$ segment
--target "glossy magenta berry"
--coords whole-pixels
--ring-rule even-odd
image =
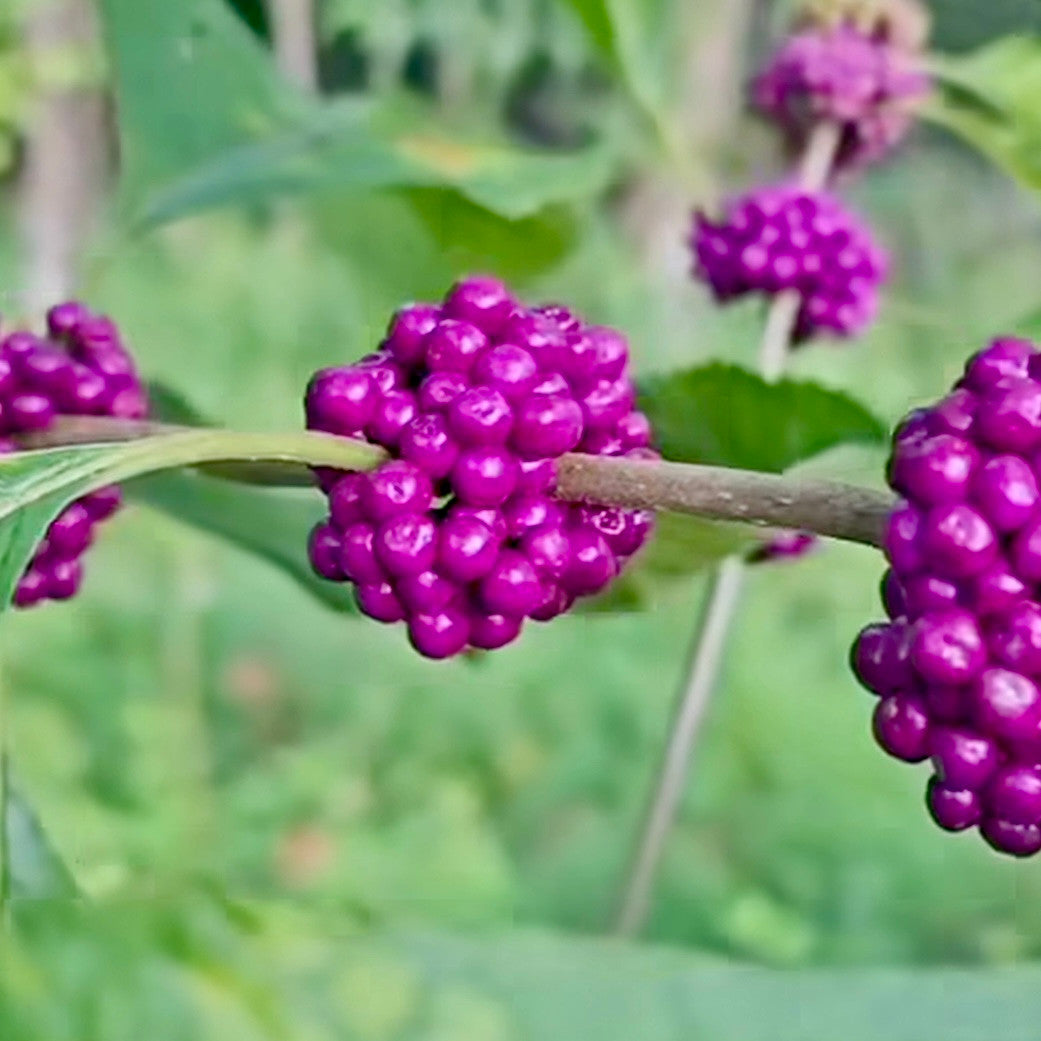
[[[1041,499],[1033,469],[1022,457],[1013,455],[1001,455],[988,460],[975,475],[972,487],[972,497],[980,511],[999,532],[1010,532],[1022,527],[1032,515]]]
[[[1023,600],[1007,609],[988,618],[986,625],[986,643],[992,659],[1007,668],[1030,675],[1041,673],[1041,605],[1029,600]]]
[[[361,489],[361,502],[366,518],[373,522],[384,521],[400,514],[423,514],[429,509],[433,496],[431,480],[425,471],[415,464],[402,460],[393,460],[382,465],[363,482]]]
[[[444,309],[448,315],[476,326],[490,337],[499,332],[511,315],[515,302],[503,282],[484,276],[476,276],[460,281],[450,289],[445,299]]]
[[[926,682],[941,684],[964,684],[975,678],[987,663],[986,648],[975,617],[971,612],[960,609],[949,609],[924,615],[914,623],[911,645],[911,660],[915,669]]]
[[[406,616],[405,610],[392,585],[388,581],[376,584],[360,584],[355,586],[354,594],[359,610],[370,618],[387,624],[402,621]]]
[[[344,531],[341,541],[342,547],[340,559],[343,574],[356,584],[377,584],[386,580],[387,576],[384,568],[377,558],[375,544],[375,530],[372,525],[362,522],[352,525]]]
[[[437,413],[425,413],[415,417],[402,431],[399,442],[399,447],[402,458],[414,463],[435,480],[445,477],[449,474],[459,454],[459,446],[450,433],[445,419]]]
[[[970,482],[979,463],[979,452],[972,443],[950,434],[941,434],[934,437],[895,447],[892,471],[892,484],[905,495],[912,495],[919,501],[930,504],[957,502],[966,496]]]
[[[479,507],[494,507],[503,504],[515,491],[519,477],[519,467],[513,454],[502,448],[486,447],[463,451],[459,456],[452,470],[452,484],[460,502]]]
[[[383,346],[399,365],[412,366],[421,361],[425,355],[425,338],[436,328],[441,316],[440,310],[434,306],[422,304],[413,304],[399,310],[391,320]]]
[[[442,574],[458,582],[472,582],[486,575],[495,564],[499,554],[501,540],[485,522],[474,516],[456,514],[445,519],[440,526],[437,556],[437,567]]]
[[[933,729],[931,735],[931,754],[936,774],[940,781],[949,788],[979,790],[983,788],[996,771],[1000,763],[1000,753],[997,743],[991,738],[974,730],[963,727],[940,726]],[[933,714],[927,698],[929,714]]]
[[[488,345],[487,337],[480,329],[468,322],[445,318],[425,339],[425,363],[430,372],[447,371],[467,374]]]
[[[510,402],[515,403],[526,399],[537,381],[538,367],[530,352],[515,344],[503,343],[495,346],[479,358],[474,367],[473,377],[482,384],[497,391]]]
[[[421,654],[432,659],[442,659],[454,656],[464,649],[469,641],[470,629],[468,616],[461,608],[449,605],[438,610],[413,614],[408,620],[409,637],[413,647]]]
[[[878,702],[873,718],[873,732],[880,746],[891,755],[906,762],[920,762],[929,756],[930,723],[926,707],[920,698],[912,694],[896,693],[887,696]]]
[[[1041,718],[1041,693],[1031,678],[1007,669],[991,667],[983,671],[975,682],[972,691],[972,708],[977,725],[985,732],[1009,740],[1028,740],[1034,736]]]
[[[883,695],[910,688],[914,682],[910,656],[912,629],[901,623],[875,623],[864,628],[855,641],[851,657],[852,668],[860,681],[869,691]]]
[[[393,576],[411,575],[428,570],[433,566],[437,548],[438,528],[431,518],[422,514],[415,513],[396,515],[379,526],[374,536],[374,546],[377,559],[382,567]]]
[[[512,550],[502,550],[490,571],[481,582],[480,591],[481,602],[489,612],[516,617],[525,617],[540,604],[543,594],[539,579],[529,559],[522,553]]]
[[[470,615],[470,643],[475,647],[487,650],[498,649],[514,641],[520,634],[524,619],[518,615],[494,614],[476,612]]]
[[[963,831],[978,824],[982,816],[982,805],[978,793],[973,790],[952,788],[934,777],[928,782],[926,803],[930,813],[938,826],[947,831],[956,832]]]
[[[532,459],[557,456],[572,450],[580,442],[583,426],[583,415],[581,407],[574,399],[557,394],[544,394],[531,397],[517,409],[511,443],[523,458]]]
[[[1041,829],[1035,824],[1021,824],[992,817],[984,817],[980,825],[980,832],[984,839],[997,851],[1020,857],[1032,856],[1041,850]]]
[[[989,783],[984,794],[984,800],[988,812],[995,817],[1021,824],[1037,824],[1041,819],[1041,771],[1037,767],[1018,764],[1000,769]]]
[[[377,402],[377,387],[370,373],[353,368],[334,368],[323,370],[315,375],[308,386],[305,403],[308,424],[310,428],[343,435],[353,435],[362,429],[374,415]]]
[[[507,441],[513,424],[512,409],[504,396],[496,389],[477,385],[465,391],[454,399],[448,411],[449,427],[460,444],[467,446],[502,446]]]
[[[953,578],[961,578],[978,574],[994,561],[998,552],[998,543],[994,530],[981,513],[966,504],[959,503],[934,507],[927,516],[923,527],[922,546],[928,564],[939,574]]]
[[[980,401],[976,417],[976,429],[981,440],[990,447],[1000,452],[1029,453],[1041,445],[1041,386],[1032,379],[1009,379],[983,395]]]

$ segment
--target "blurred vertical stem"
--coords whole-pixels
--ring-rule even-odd
[[[678,695],[667,742],[618,907],[614,930],[620,935],[631,936],[639,932],[646,921],[657,876],[689,770],[691,757],[722,665],[728,634],[740,600],[746,563],[735,556],[723,562],[712,576]],[[765,379],[775,381],[782,375],[790,351],[801,299],[797,290],[779,294],[769,307],[759,353],[759,370]],[[828,182],[842,134],[838,124],[821,123],[810,136],[799,167],[799,185],[809,191],[820,191]]]
[[[109,142],[93,8],[89,0],[39,0],[27,8],[24,31],[25,43],[35,82],[39,84],[27,139],[20,188],[20,221],[23,244],[23,267],[27,317],[35,317],[52,303],[73,293],[85,244],[96,216],[106,174]]]
[[[318,87],[317,43],[315,0],[267,0],[276,59],[283,76],[304,90],[314,92]]]

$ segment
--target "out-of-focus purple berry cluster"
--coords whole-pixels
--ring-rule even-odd
[[[867,626],[854,644],[852,664],[862,683],[881,698],[874,713],[874,733],[880,745],[893,756],[914,763],[931,757],[935,774],[928,783],[927,803],[934,820],[952,832],[976,826],[994,849],[1022,857],[1041,851],[1041,393],[1041,354],[1030,341],[1001,338],[971,358],[952,393],[931,407],[912,412],[896,431],[888,481],[901,497],[888,522],[883,545],[890,565],[881,592],[890,622]]]
[[[556,458],[570,451],[654,459],[649,422],[635,407],[626,340],[612,329],[586,325],[563,306],[525,308],[495,279],[475,276],[456,283],[440,305],[413,304],[396,313],[379,350],[353,365],[322,370],[311,379],[305,401],[308,428],[380,443],[394,458],[371,473],[322,472],[318,478],[329,499],[330,515],[311,533],[310,560],[317,573],[330,580],[353,582],[359,610],[382,623],[406,622],[413,647],[430,658],[448,658],[470,647],[493,650],[516,639],[526,618],[547,621],[568,610],[576,598],[603,590],[648,537],[654,520],[651,513],[563,502],[553,497]]]
[[[699,210],[695,215],[691,246],[695,259],[695,274],[710,285],[717,300],[725,303],[753,292],[772,296],[795,289],[802,297],[793,337],[799,342],[825,332],[844,337],[857,335],[876,317],[879,288],[887,273],[886,253],[876,244],[868,226],[832,196],[783,185],[763,187],[730,202],[721,221],[715,222]]]
[[[793,530],[791,531],[781,531],[748,554],[748,562],[756,564],[798,560],[820,547],[820,541],[813,533]]]
[[[48,333],[44,338],[27,331],[10,331],[0,339],[0,455],[20,450],[16,435],[47,430],[59,416],[106,416],[125,419],[143,419],[148,407],[146,394],[116,324],[107,317],[96,315],[80,303],[70,302],[54,306],[47,316]],[[122,502],[119,488],[114,486],[94,491],[71,504],[52,522],[17,587],[13,603],[18,607],[29,607],[47,599],[64,600],[74,596],[82,581],[82,556],[91,543],[96,526],[116,512]]]
[[[757,107],[781,126],[792,149],[802,150],[815,126],[825,120],[839,125],[841,135],[835,162],[838,168],[861,167],[885,157],[905,137],[930,86],[919,53],[901,45],[882,32],[870,33],[850,22],[810,27],[789,37],[753,83],[753,98]]]

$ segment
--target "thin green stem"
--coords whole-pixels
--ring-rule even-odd
[[[732,558],[721,564],[709,586],[703,611],[692,641],[690,656],[677,696],[673,720],[618,908],[614,929],[621,935],[632,936],[640,931],[649,912],[652,894],[694,751],[722,665],[728,634],[739,603],[745,565],[742,559]],[[777,295],[768,312],[759,351],[759,369],[764,378],[772,382],[780,378],[788,361],[802,299],[798,291],[793,290]],[[820,191],[828,182],[842,135],[837,123],[821,123],[811,135],[799,165],[798,183],[806,191]],[[804,528],[802,523],[784,526]],[[881,518],[875,530],[880,535]]]

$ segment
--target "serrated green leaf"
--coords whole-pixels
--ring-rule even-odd
[[[999,39],[965,55],[937,57],[934,68],[939,90],[923,112],[925,117],[953,131],[1029,189],[1041,192],[1041,109],[1037,102],[1041,86],[1041,37],[1013,35]]]
[[[652,378],[643,384],[640,396],[641,406],[652,420],[658,445],[666,457],[673,460],[781,472],[828,449],[844,443],[882,443],[888,428],[862,405],[844,393],[809,382],[786,379],[772,384],[738,366],[712,364]]]

